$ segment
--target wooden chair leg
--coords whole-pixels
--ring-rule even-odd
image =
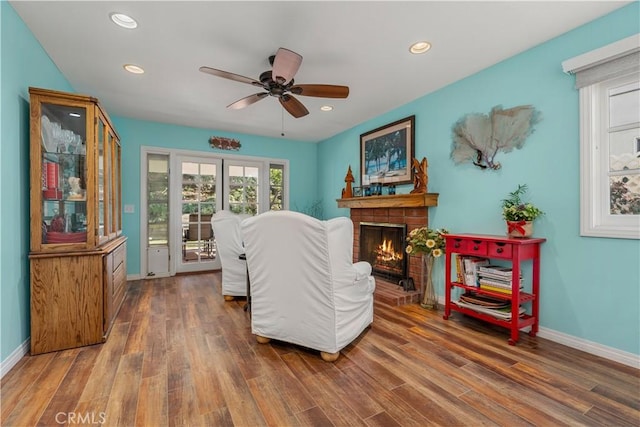
[[[269,338],[257,335],[256,334],[256,339],[258,343],[263,344],[269,343],[271,339]]]
[[[339,358],[340,352],[333,353],[321,352],[321,358],[326,362],[334,362]]]

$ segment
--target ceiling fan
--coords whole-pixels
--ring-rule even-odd
[[[302,62],[302,56],[290,50],[283,48],[279,48],[276,54],[269,57],[269,61],[272,66],[272,70],[264,71],[257,80],[214,68],[203,66],[198,69],[202,72],[263,88],[267,92],[260,92],[243,98],[227,106],[227,108],[238,109],[244,108],[268,96],[277,97],[286,111],[296,118],[303,117],[309,113],[306,107],[297,99],[293,95],[329,98],[347,98],[350,89],[346,86],[319,84],[295,84],[293,79]]]

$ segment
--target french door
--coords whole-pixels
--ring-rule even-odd
[[[141,160],[140,251],[140,272],[142,277],[161,277],[183,272],[190,272],[221,269],[221,265],[211,224],[211,217],[222,208],[237,214],[253,216],[263,212],[288,208],[288,164],[287,160],[239,156],[225,153],[224,157],[192,151],[143,147]],[[135,205],[125,205],[124,213],[135,213]]]
[[[211,222],[212,216],[221,209],[222,197],[221,175],[222,167],[221,159],[179,156],[177,160],[179,172],[178,176],[179,184],[179,201],[180,213],[178,222],[176,241],[182,244],[175,246],[178,253],[175,254],[177,272],[188,272],[218,269],[222,267],[217,252]]]

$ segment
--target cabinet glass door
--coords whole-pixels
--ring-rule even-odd
[[[98,233],[98,239],[100,243],[106,240],[105,221],[105,164],[104,160],[105,154],[105,137],[106,127],[103,118],[99,116],[97,123],[97,154],[98,158],[97,165],[97,178],[98,220],[98,225],[97,229]]]
[[[87,111],[85,107],[59,105],[51,103],[42,103],[40,121],[41,150],[42,230],[42,244],[87,243],[87,164],[86,160],[87,146]]]
[[[120,234],[122,229],[121,220],[122,216],[121,197],[121,148],[117,140],[115,140],[114,149],[115,147],[114,153],[115,157],[113,163],[114,167],[113,182],[114,189],[113,212],[114,229],[118,235]]]
[[[107,139],[105,147],[105,156],[104,154],[105,163],[104,167],[106,172],[105,183],[105,233],[109,239],[115,237],[115,230],[113,222],[113,203],[114,195],[112,166],[113,168],[113,153],[114,137],[108,127],[107,130]]]

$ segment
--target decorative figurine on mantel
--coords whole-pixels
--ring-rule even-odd
[[[422,194],[427,193],[428,180],[428,176],[427,171],[428,165],[427,158],[423,157],[422,161],[420,162],[415,158],[413,158],[412,165],[413,170],[414,174],[414,188],[409,194]]]
[[[346,188],[343,188],[342,193],[342,198],[351,198],[353,197],[352,184],[354,182],[354,178],[351,169],[351,168],[350,164],[345,179],[346,184]]]

